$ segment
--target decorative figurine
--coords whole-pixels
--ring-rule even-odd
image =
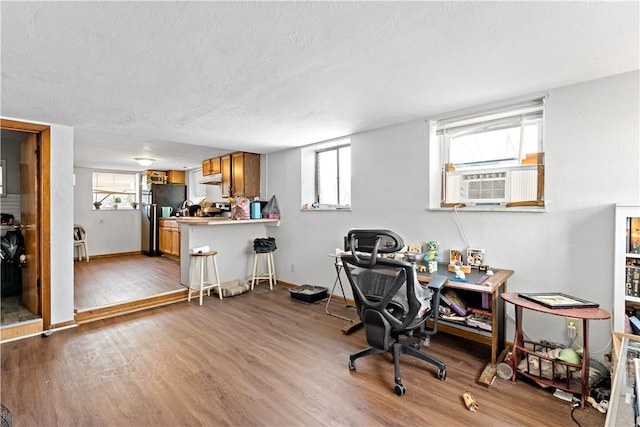
[[[461,270],[460,266],[456,265],[455,266],[455,277],[458,279],[465,279],[466,277],[464,271]]]
[[[439,243],[433,240],[431,241],[427,241],[425,245],[425,254],[424,258],[427,263],[427,268],[429,273],[434,273],[437,271],[439,258],[438,250],[439,248]]]

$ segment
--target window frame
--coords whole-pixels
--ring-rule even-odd
[[[330,147],[315,150],[315,164],[314,169],[315,169],[314,198],[319,207],[329,208],[332,207],[346,207],[350,206],[350,203],[346,204],[340,203],[341,197],[341,163],[341,149],[349,148],[349,162],[351,158],[351,146],[350,142]],[[336,173],[335,180],[337,181],[336,190],[336,203],[324,203],[320,202],[320,180],[321,176],[320,163],[320,153],[336,152]],[[351,173],[348,179],[351,180]]]
[[[457,113],[450,113],[427,120],[429,130],[428,135],[430,180],[429,185],[428,208],[432,210],[442,210],[462,208],[473,211],[523,211],[546,212],[544,192],[545,162],[544,156],[546,109],[547,94],[534,97],[480,107]],[[517,122],[520,128],[532,120],[539,127],[538,131],[537,152],[524,159],[520,158],[510,160],[511,164],[494,161],[479,161],[457,170],[451,162],[449,148],[450,139],[446,135],[446,131],[452,129],[463,129],[470,126],[482,127],[488,125],[485,129],[473,132],[479,134],[496,131],[496,123],[500,123],[500,129],[512,129]],[[505,195],[499,200],[490,200],[486,203],[471,197],[470,192],[464,193],[463,184],[459,183],[464,179],[470,179],[469,174],[484,174],[505,171],[507,175]],[[519,201],[517,193],[522,188],[528,199]],[[522,176],[526,176],[529,184],[521,187]],[[522,156],[520,147],[515,157]],[[477,179],[485,179],[487,175],[483,175]],[[509,184],[514,183],[512,193]],[[460,175],[457,182],[454,175]]]
[[[349,204],[340,204],[318,203],[318,166],[317,153],[328,152],[326,151],[337,150],[347,147],[352,151],[351,137],[342,137],[336,139],[308,145],[300,149],[301,171],[301,210],[306,211],[333,211],[338,210],[347,211],[351,211],[351,194],[349,196]],[[348,176],[349,192],[351,193],[352,172],[352,162],[349,160],[349,178]],[[338,169],[337,173],[340,174],[339,164],[336,165]],[[337,176],[336,179],[341,179]]]
[[[133,210],[137,209],[133,204],[139,205],[141,196],[140,191],[140,173],[136,172],[124,171],[94,170],[92,173],[92,199],[94,206],[93,210]],[[114,187],[114,191],[104,190],[100,190],[96,191],[96,175],[116,175],[131,176],[133,186],[133,190],[129,191],[118,191]],[[122,201],[115,208],[112,199],[116,197],[120,197]],[[108,199],[111,205],[105,206],[103,203]],[[97,202],[101,203],[100,208],[96,207]]]

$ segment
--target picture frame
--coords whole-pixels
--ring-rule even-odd
[[[485,253],[484,249],[467,248],[467,264],[473,268],[478,268],[479,266],[484,264],[484,257]]]
[[[547,292],[543,293],[518,293],[520,297],[539,304],[552,309],[569,308],[595,308],[599,307],[599,304],[559,292]]]

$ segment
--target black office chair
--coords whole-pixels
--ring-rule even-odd
[[[350,355],[349,370],[356,370],[355,360],[365,356],[389,352],[393,355],[395,374],[395,393],[400,396],[406,394],[406,387],[401,381],[399,360],[400,354],[407,354],[435,365],[438,369],[437,377],[442,380],[446,380],[446,367],[443,362],[419,350],[420,340],[424,340],[424,346],[428,346],[430,336],[437,332],[437,318],[441,289],[447,278],[443,276],[433,276],[427,287],[418,283],[414,265],[409,262],[378,256],[398,252],[404,245],[403,240],[395,233],[385,230],[351,229],[347,236],[351,252],[341,256],[345,271],[352,288],[358,314],[364,324],[367,341],[371,347]],[[431,328],[426,326],[428,319],[433,321]]]

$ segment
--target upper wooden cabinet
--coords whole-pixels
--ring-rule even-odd
[[[202,168],[203,176],[209,176],[207,175],[217,174],[221,173],[221,157],[217,157],[215,158],[207,159],[202,162]]]
[[[256,197],[260,195],[260,154],[241,152],[236,152],[215,158],[208,159],[203,161],[203,176],[217,174],[221,174],[221,191],[222,197],[226,198],[237,195],[242,195],[248,198]]]
[[[256,197],[260,195],[260,155],[255,153],[238,152],[231,154],[231,170],[232,174],[231,183],[231,191],[232,195],[242,195],[248,198]]]
[[[185,172],[183,171],[171,170],[167,172],[167,177],[168,183],[181,184],[185,184]]]
[[[210,168],[211,174],[217,174],[221,173],[221,159],[222,158],[219,157],[215,158],[209,159],[210,164]]]
[[[221,172],[222,176],[221,187],[221,191],[222,197],[226,198],[230,197],[231,193],[231,177],[232,179],[231,170],[231,155],[226,155],[221,157],[220,156],[221,162]]]
[[[211,169],[211,159],[207,159],[202,162],[202,172],[203,176],[207,176],[212,174]]]

